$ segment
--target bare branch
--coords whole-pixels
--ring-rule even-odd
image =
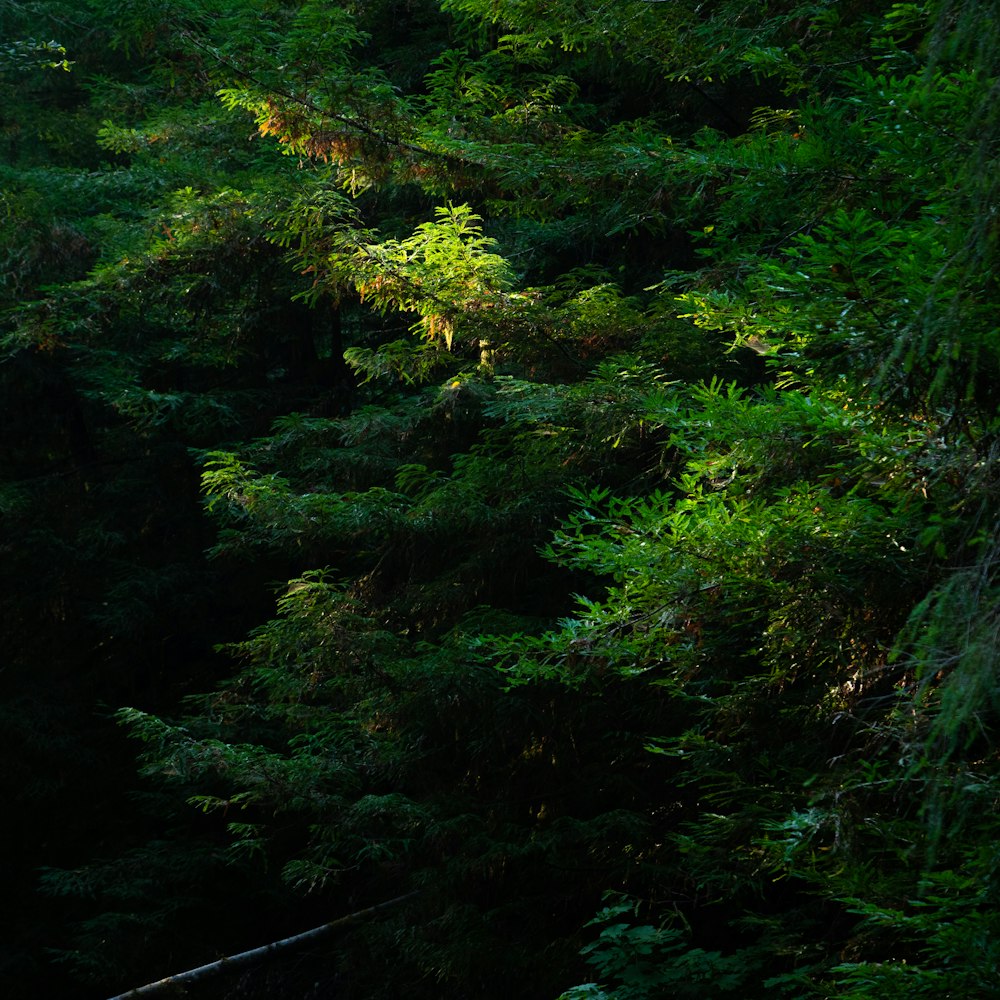
[[[115,996],[110,1000],[130,1000],[134,998],[151,996],[171,987],[192,983],[219,973],[228,972],[269,956],[323,936],[334,930],[399,904],[416,896],[418,892],[412,892],[353,913],[301,933],[243,952],[222,958],[216,961],[145,985]]]

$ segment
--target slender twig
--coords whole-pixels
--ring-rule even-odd
[[[134,998],[150,996],[171,987],[192,983],[219,973],[228,972],[269,956],[323,936],[336,929],[413,898],[418,892],[412,892],[350,914],[304,932],[247,951],[232,955],[187,971],[170,976],[115,996],[110,1000],[130,1000]]]
[[[482,165],[476,161],[454,154],[428,148],[379,131],[362,120],[318,107],[314,102],[281,89],[267,85],[252,73],[236,65],[224,57],[212,47],[202,42],[189,30],[183,29],[179,32],[189,43],[212,57],[218,65],[238,75],[248,82],[329,120],[338,122],[359,132],[385,145],[433,158],[478,166]]]

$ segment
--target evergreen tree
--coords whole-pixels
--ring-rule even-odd
[[[8,711],[54,757],[118,746],[104,727],[77,727],[65,749],[47,737],[59,712],[108,700],[143,746],[144,803],[69,863],[49,852],[44,885],[80,913],[73,942],[56,942],[75,982],[118,990],[251,945],[256,913],[276,938],[404,894],[407,901],[313,949],[223,983],[220,995],[389,997],[922,996],[984,996],[995,978],[995,387],[996,19],[942,0],[911,3],[558,3],[455,1],[399,7],[312,2],[94,3],[91,33],[78,52],[45,41],[23,8],[2,71],[40,81],[15,102],[16,135],[48,116],[94,138],[84,155],[61,140],[9,145],[9,254],[3,390],[25,429],[11,436],[0,498],[23,540],[8,571],[32,582],[6,599],[18,678],[47,650],[48,674]],[[35,807],[41,826],[68,800],[62,786]],[[271,621],[261,610],[273,579],[283,579]],[[63,5],[39,4],[53,25],[70,23]],[[53,766],[21,753],[33,778]],[[208,522],[193,495],[198,467]]]

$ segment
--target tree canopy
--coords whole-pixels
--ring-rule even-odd
[[[0,342],[3,685],[5,875],[12,903],[0,955],[3,995],[106,997],[283,938],[296,946],[190,985],[190,996],[589,1000],[978,997],[994,992],[1000,955],[998,830],[1000,343],[997,327],[1000,19],[992,9],[957,0],[619,0],[407,0],[89,0],[0,2]]]

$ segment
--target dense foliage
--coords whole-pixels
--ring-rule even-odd
[[[674,997],[806,998],[981,997],[995,991],[1000,953],[998,820],[1000,345],[997,329],[1000,25],[994,11],[952,0],[710,0],[356,2],[352,0],[27,0],[0,4],[0,95],[3,99],[0,386],[7,422],[2,449],[5,800],[16,817],[2,851],[13,904],[0,955],[4,996],[104,996],[400,896],[407,900],[316,944],[190,989],[194,996],[614,1000]]]

